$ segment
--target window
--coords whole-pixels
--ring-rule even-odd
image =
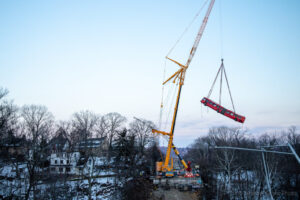
[[[90,158],[89,163],[90,166],[92,162],[92,161]]]
[[[66,170],[68,172],[70,172],[70,167],[67,167]]]
[[[59,169],[60,172],[63,172],[63,168],[61,166]]]
[[[57,160],[55,160],[55,164],[57,164]]]
[[[63,164],[63,160],[60,160],[60,164]]]
[[[55,171],[55,168],[53,167],[52,166],[51,171]]]
[[[67,164],[69,164],[69,160],[67,160]]]

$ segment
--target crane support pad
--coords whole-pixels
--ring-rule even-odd
[[[245,119],[245,117],[237,114],[234,112],[225,108],[211,100],[205,97],[201,100],[201,103],[220,113],[227,117],[232,119],[238,122],[243,123],[244,123]]]

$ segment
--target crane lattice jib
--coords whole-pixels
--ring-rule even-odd
[[[203,20],[203,22],[200,28],[196,38],[195,39],[194,44],[190,52],[190,53],[189,57],[185,66],[188,67],[190,64],[192,60],[197,49],[198,45],[200,41],[204,31],[210,14],[215,1],[216,0],[212,0],[209,5],[208,9],[205,16]]]
[[[170,77],[165,81],[162,83],[165,84],[170,81],[173,80],[174,83],[179,80],[179,86],[178,90],[177,99],[175,105],[172,123],[170,132],[165,132],[153,129],[152,130],[153,133],[156,133],[169,136],[168,146],[164,163],[162,167],[163,171],[168,170],[166,171],[171,171],[173,170],[173,166],[169,167],[169,163],[170,159],[171,149],[173,149],[175,153],[179,158],[182,163],[187,170],[187,166],[188,167],[184,160],[180,157],[178,150],[176,148],[173,143],[173,136],[175,128],[176,120],[180,97],[182,87],[184,82],[186,69],[187,69],[193,58],[204,31],[210,14],[215,1],[216,0],[211,0],[208,9],[204,18],[201,26],[195,40],[188,59],[186,65],[184,65],[174,60],[167,57],[166,58],[175,63],[181,68],[177,71]]]

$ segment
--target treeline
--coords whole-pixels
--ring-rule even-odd
[[[208,199],[270,199],[270,194],[267,185],[266,176],[269,176],[271,191],[274,199],[300,199],[300,165],[293,155],[287,155],[271,153],[266,153],[250,151],[246,151],[227,149],[216,149],[215,146],[236,147],[254,149],[264,149],[272,151],[291,152],[289,148],[283,145],[291,144],[299,156],[300,154],[300,135],[298,130],[292,126],[287,130],[280,133],[266,134],[259,136],[252,135],[238,128],[219,127],[211,128],[207,136],[196,139],[189,149],[185,159],[192,161],[193,165],[199,165],[201,176],[204,182],[204,187],[203,194]],[[262,155],[265,157],[266,163],[267,174],[265,173]],[[276,147],[267,147],[269,146],[278,146]]]
[[[135,118],[131,123],[126,123],[129,121],[125,117],[118,113],[114,112],[103,115],[97,114],[91,111],[81,111],[74,113],[69,121],[55,121],[53,114],[45,106],[39,105],[26,105],[19,107],[12,102],[14,101],[4,98],[9,94],[7,90],[0,88],[0,135],[1,141],[11,136],[20,137],[24,137],[30,141],[39,143],[43,141],[46,142],[50,140],[54,137],[56,132],[60,129],[64,130],[69,140],[73,143],[89,138],[96,137],[96,138],[107,137],[108,144],[111,148],[114,140],[122,130],[128,128],[131,135],[135,135],[139,146],[147,146],[152,140],[151,128],[155,125],[150,121]]]
[[[115,112],[102,115],[89,111],[80,111],[73,114],[69,120],[65,121],[56,121],[53,115],[45,106],[39,105],[25,105],[19,108],[12,100],[8,99],[8,90],[0,88],[0,171],[4,169],[8,165],[13,167],[16,174],[14,177],[1,177],[2,180],[9,180],[9,184],[5,185],[4,181],[0,185],[2,191],[6,192],[6,198],[27,199],[67,199],[70,192],[73,192],[82,197],[86,196],[92,200],[92,187],[98,184],[93,172],[90,174],[83,174],[80,178],[88,181],[88,187],[84,189],[78,184],[76,192],[70,190],[67,184],[62,185],[60,184],[56,185],[57,181],[68,181],[66,176],[59,180],[51,178],[49,166],[49,158],[51,154],[49,143],[57,134],[63,132],[65,137],[69,140],[71,145],[68,151],[74,149],[75,145],[90,138],[105,138],[105,144],[107,145],[106,158],[106,164],[109,171],[113,172],[115,179],[113,186],[115,191],[111,193],[115,198],[125,199],[130,196],[139,199],[144,199],[150,194],[150,188],[145,187],[149,182],[147,178],[155,168],[155,161],[159,155],[151,130],[155,125],[150,121],[136,118],[129,123],[125,116]],[[80,152],[85,160],[96,157],[95,152],[87,152]],[[51,184],[51,191],[42,192],[39,186],[42,184]],[[20,166],[26,166],[26,173],[20,171]],[[140,192],[136,192],[132,196],[132,191],[140,188]],[[0,194],[0,198],[4,198],[3,194]]]
[[[1,177],[0,192],[5,192],[0,198],[15,199],[69,199],[75,196],[79,199],[84,198],[92,199],[101,191],[110,190],[111,199],[148,199],[153,186],[148,178],[150,174],[154,174],[155,164],[161,157],[151,132],[154,125],[151,121],[136,118],[129,122],[125,117],[118,113],[110,113],[102,115],[87,111],[80,111],[73,114],[68,121],[56,121],[53,115],[45,106],[37,105],[25,105],[19,108],[12,100],[8,99],[8,91],[0,87],[0,172],[8,165],[14,168],[15,173],[14,177]],[[263,164],[261,152],[242,151],[227,149],[215,149],[216,146],[225,146],[255,149],[263,148],[275,151],[291,152],[287,147],[279,147],[290,143],[300,156],[300,135],[296,127],[291,127],[287,130],[280,133],[266,134],[260,136],[252,135],[238,128],[216,127],[210,129],[207,135],[196,139],[185,155],[185,159],[192,162],[194,169],[198,164],[204,185],[201,195],[209,199],[269,199],[270,197],[265,177],[269,176],[271,190],[274,199],[300,199],[300,167],[293,155],[286,155],[270,153],[263,153],[266,160],[267,176]],[[58,132],[63,132],[70,142],[71,152],[75,144],[93,138],[105,138],[107,146],[106,159],[106,169],[113,173],[113,184],[100,183],[95,173],[80,174],[73,189],[68,176],[54,177],[49,173],[49,143],[52,138],[56,137]],[[96,161],[97,155],[93,152],[80,152],[85,162],[89,157]],[[7,151],[7,147],[12,147],[18,151]],[[26,165],[26,173],[20,169]],[[278,146],[273,149],[265,146]],[[50,186],[43,189],[42,184]],[[100,173],[102,169],[94,169]]]

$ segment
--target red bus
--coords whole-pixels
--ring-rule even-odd
[[[201,103],[220,113],[227,117],[232,119],[238,122],[243,123],[244,123],[245,119],[245,117],[237,114],[232,111],[225,108],[211,100],[205,97],[201,100]]]

